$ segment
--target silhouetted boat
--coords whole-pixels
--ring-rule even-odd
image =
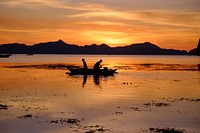
[[[28,53],[27,55],[31,56],[35,54],[32,53]]]
[[[7,58],[11,56],[13,54],[0,54],[0,58]]]
[[[99,69],[98,71],[94,71],[94,69],[88,69],[86,70],[82,68],[78,69],[76,68],[68,68],[70,72],[69,74],[74,75],[98,75],[111,76],[115,73],[117,69]]]

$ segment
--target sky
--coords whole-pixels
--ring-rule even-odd
[[[99,45],[105,43],[112,47],[129,45],[135,43],[150,42],[157,45],[162,48],[170,48],[184,50],[188,51],[196,47],[200,36],[200,0],[0,0],[0,44],[11,43],[16,42],[31,45],[41,42],[57,41],[57,40],[61,39],[67,43],[81,45],[81,46],[95,43]]]

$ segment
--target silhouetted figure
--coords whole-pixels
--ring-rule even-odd
[[[196,52],[197,55],[200,56],[200,38],[199,40]]]
[[[86,63],[84,58],[82,58],[83,66],[83,67],[86,71],[88,68],[87,63]]]
[[[93,67],[94,71],[98,71],[101,67],[101,65],[100,65],[102,61],[101,59],[100,61],[96,62],[94,66]]]

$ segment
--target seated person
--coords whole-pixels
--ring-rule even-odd
[[[100,61],[96,62],[94,66],[93,67],[94,70],[99,70],[101,67],[101,65],[100,65],[102,61],[101,59]]]

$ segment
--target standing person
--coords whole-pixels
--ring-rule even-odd
[[[94,66],[93,67],[93,68],[95,71],[100,69],[101,67],[101,65],[100,65],[102,61],[101,59],[100,61],[96,62]]]
[[[88,68],[87,63],[86,63],[84,58],[82,58],[83,66],[83,67],[86,71]]]

